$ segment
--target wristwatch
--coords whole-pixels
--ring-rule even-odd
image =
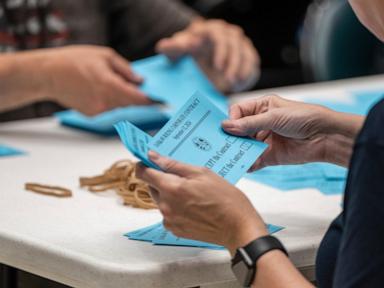
[[[272,236],[268,235],[257,239],[251,242],[245,246],[236,250],[236,253],[232,260],[232,270],[239,282],[245,287],[251,287],[256,275],[256,264],[258,259],[263,255],[268,252],[272,250],[280,250],[288,256],[288,254],[286,250],[280,241],[276,238]]]

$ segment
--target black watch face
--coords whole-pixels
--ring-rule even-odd
[[[244,287],[248,287],[253,283],[249,283],[252,281],[253,273],[253,269],[250,269],[243,261],[239,261],[238,263],[233,265],[232,268],[233,272],[240,283],[242,283]]]

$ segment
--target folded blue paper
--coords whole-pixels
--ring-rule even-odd
[[[131,107],[119,108],[106,112],[94,117],[88,117],[76,111],[70,110],[56,113],[55,115],[59,120],[62,125],[106,136],[111,136],[116,135],[116,131],[113,125],[120,121],[125,120],[129,121],[141,129],[146,130],[154,130],[159,129],[169,120],[169,116],[163,110],[156,106],[129,106]]]
[[[147,165],[154,168],[158,168],[148,159],[147,153],[149,149],[157,152],[162,155],[185,163],[208,168],[224,178],[231,183],[234,184],[242,177],[261,154],[263,153],[267,146],[266,144],[249,138],[236,137],[225,133],[221,128],[221,124],[223,120],[227,119],[227,115],[208,99],[200,93],[195,93],[155,136],[151,137],[127,121],[120,122],[115,126],[124,144],[130,151]]]
[[[247,178],[284,191],[294,190],[308,188],[315,188],[327,195],[340,194],[344,191],[347,174],[347,169],[336,165],[325,163],[307,163],[309,164],[295,165],[284,165],[267,167],[259,171],[247,175]]]
[[[217,106],[225,111],[227,110],[227,98],[220,93],[208,79],[191,56],[185,56],[175,62],[170,61],[166,56],[162,55],[155,56],[133,62],[132,67],[136,73],[144,77],[144,81],[140,89],[154,100],[163,102],[171,107],[175,111],[181,108],[193,92],[199,91],[210,98]]]
[[[169,106],[168,109],[160,108],[156,106],[133,106],[111,110],[94,117],[87,117],[78,112],[72,110],[56,113],[56,116],[62,125],[106,136],[115,135],[116,131],[113,125],[122,120],[126,120],[143,130],[155,130],[159,129],[169,120],[170,116],[182,106],[192,93],[198,90],[202,92],[206,95],[217,105],[223,110],[227,111],[227,98],[217,91],[197,65],[191,56],[185,56],[176,62],[172,62],[162,55],[156,56],[133,62],[132,67],[136,73],[140,74],[145,80],[140,89],[154,100],[160,101]]]
[[[173,234],[169,231],[165,229],[161,222],[153,225],[136,230],[125,234],[125,236],[132,240],[144,241],[153,243],[155,245],[182,246],[195,247],[211,249],[216,250],[220,250],[225,249],[224,247],[217,245],[200,241],[183,238],[178,237]],[[284,227],[267,224],[267,228],[270,234],[273,234],[285,228]]]
[[[20,150],[6,145],[0,144],[0,157],[16,156],[25,154],[25,152]]]
[[[384,94],[384,90],[362,90],[360,91],[353,91],[349,92],[351,96],[349,103],[340,102],[335,99],[333,101],[318,99],[312,99],[314,100],[309,99],[305,102],[309,103],[313,103],[322,105],[339,112],[350,113],[362,115],[367,115],[371,107],[378,101],[383,98]]]

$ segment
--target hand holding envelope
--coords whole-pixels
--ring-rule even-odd
[[[153,138],[127,121],[120,122],[115,126],[121,138],[126,147],[148,167],[138,166],[137,176],[148,182],[155,189],[154,196],[163,215],[165,228],[169,229],[177,236],[219,244],[231,249],[238,243],[258,233],[264,235],[268,232],[263,222],[245,195],[235,187],[229,184],[235,184],[247,171],[255,161],[266,149],[267,145],[254,139],[232,136],[224,132],[221,127],[221,122],[227,118],[226,114],[200,93],[195,93],[172,118]],[[235,240],[228,231],[247,231],[238,234]],[[227,199],[237,198],[236,206]],[[246,225],[254,229],[242,229]],[[207,215],[214,211],[213,215]]]
[[[263,221],[248,199],[242,192],[209,169],[182,163],[159,155],[151,150],[149,160],[162,170],[161,171],[138,164],[135,175],[149,184],[154,189],[152,193],[164,218],[163,223],[165,228],[171,231],[175,236],[213,243],[223,246],[233,251],[239,243],[246,244],[247,239],[252,239],[269,234]]]
[[[195,93],[161,130],[153,137],[150,136],[129,122],[125,121],[120,122],[115,126],[123,142],[128,149],[148,166],[154,168],[158,168],[148,157],[148,151],[152,150],[162,155],[184,163],[207,168],[226,179],[230,183],[235,184],[248,170],[260,155],[263,153],[267,146],[265,143],[249,138],[232,136],[224,132],[221,127],[221,123],[228,118],[226,114],[200,93]]]

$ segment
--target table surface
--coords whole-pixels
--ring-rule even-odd
[[[235,280],[229,265],[230,255],[225,251],[216,251],[197,248],[154,246],[148,243],[129,240],[122,235],[129,231],[160,221],[162,216],[156,210],[146,211],[123,206],[119,198],[112,193],[94,194],[79,188],[78,180],[79,176],[90,176],[98,174],[118,160],[133,157],[123,146],[118,138],[106,138],[62,127],[52,117],[34,120],[13,122],[0,125],[0,142],[26,151],[27,155],[0,159],[0,262],[74,287],[188,287]],[[258,209],[266,222],[287,227],[276,235],[286,246],[295,265],[301,269],[313,268],[316,251],[323,235],[331,220],[340,212],[341,196],[325,196],[313,189],[284,192],[244,179],[238,184]],[[235,101],[272,92],[291,98],[304,99],[315,97],[348,101],[348,89],[384,88],[384,76],[372,77],[267,90],[241,94],[234,98]],[[75,194],[72,198],[60,199],[27,192],[23,188],[25,182],[35,182],[63,186],[72,189]]]

